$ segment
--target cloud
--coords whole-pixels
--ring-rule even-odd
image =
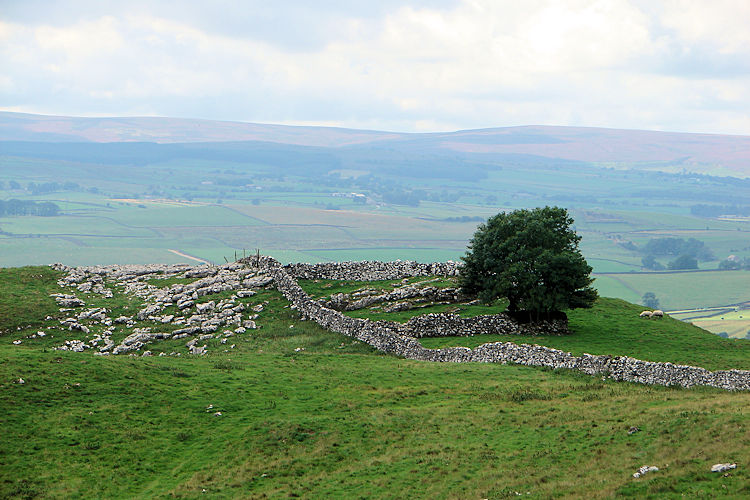
[[[502,2],[490,0],[395,2],[280,2],[280,6],[258,1],[185,2],[178,10],[171,3],[80,1],[46,11],[31,1],[12,6],[0,22],[0,65],[9,69],[0,81],[0,107],[59,114],[149,114],[282,123],[320,123],[394,130],[449,129],[531,124],[579,125],[750,134],[750,99],[744,90],[750,83],[750,38],[742,22],[750,17],[745,2],[642,2],[638,0],[594,0]]]

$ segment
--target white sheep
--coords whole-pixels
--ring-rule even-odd
[[[643,310],[639,315],[639,317],[644,318],[649,318],[652,316],[652,312],[647,310]]]
[[[663,318],[664,314],[665,313],[661,310],[656,310],[652,312],[651,317],[652,318]]]

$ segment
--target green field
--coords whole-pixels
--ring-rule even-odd
[[[641,296],[648,291],[655,292],[663,310],[673,310],[706,307],[714,307],[745,302],[750,296],[750,274],[746,271],[711,271],[706,272],[642,273],[609,274],[596,278],[602,282],[600,290],[604,295],[615,296],[623,296],[626,292],[614,294],[610,292],[620,286],[628,289],[632,295],[626,298]]]
[[[0,308],[10,313],[0,316],[0,399],[3,403],[5,436],[0,442],[0,497],[7,498],[225,498],[229,497],[508,498],[520,495],[537,498],[679,497],[748,496],[749,432],[744,418],[750,395],[703,388],[687,390],[611,382],[575,373],[508,365],[426,363],[384,356],[365,345],[300,320],[276,291],[262,291],[249,301],[269,303],[258,321],[264,328],[236,337],[237,348],[227,353],[215,348],[205,357],[103,357],[50,350],[73,333],[54,329],[56,338],[28,339],[29,334],[56,323],[43,318],[60,314],[48,294],[59,289],[49,268],[0,269]],[[747,366],[747,349],[738,341],[728,341],[676,321],[650,322],[632,318],[638,307],[611,300],[571,317],[575,332],[566,339],[571,349],[636,355],[652,349],[661,359],[685,362],[703,353],[706,366]],[[712,463],[737,462],[740,467],[725,476],[709,472]],[[116,295],[109,308],[138,308],[138,299]],[[644,463],[661,469],[636,480],[631,475]],[[176,347],[153,344],[153,353]],[[92,307],[107,300],[88,298]],[[630,426],[639,426],[640,432],[628,434]]]
[[[547,205],[568,206],[581,239],[581,249],[596,274],[599,293],[639,303],[644,292],[655,292],[664,309],[680,309],[726,305],[750,300],[750,293],[740,275],[713,274],[640,274],[643,255],[636,249],[655,237],[698,238],[712,251],[716,259],[699,263],[701,270],[715,270],[726,256],[750,257],[750,220],[690,216],[693,204],[743,204],[749,187],[739,180],[670,174],[639,170],[639,165],[618,165],[618,171],[599,165],[541,162],[455,158],[446,163],[444,159],[360,150],[337,151],[341,165],[318,164],[315,154],[302,162],[265,157],[250,146],[247,155],[236,155],[232,144],[215,161],[200,157],[164,159],[145,157],[132,165],[113,156],[107,164],[89,163],[83,156],[62,160],[0,155],[0,199],[52,201],[60,206],[60,217],[0,216],[0,267],[57,262],[73,264],[222,261],[238,253],[259,250],[284,262],[315,262],[365,259],[439,261],[460,259],[479,221],[502,210]],[[47,182],[70,183],[75,187],[34,193],[32,186]],[[420,193],[418,203],[389,201],[391,192]],[[450,176],[418,175],[416,171],[434,174],[454,161],[456,166]],[[462,174],[461,166],[481,169],[483,175]],[[355,203],[350,193],[364,194],[366,203]],[[338,175],[343,171],[369,172],[355,177]],[[665,266],[674,256],[660,256],[659,261]]]

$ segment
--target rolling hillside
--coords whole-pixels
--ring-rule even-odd
[[[87,118],[48,116],[0,112],[0,141],[131,142],[177,143],[251,141],[272,142],[294,145],[329,147],[357,146],[372,149],[391,149],[436,154],[452,152],[488,157],[515,155],[531,155],[545,158],[604,164],[614,166],[640,166],[648,169],[677,172],[681,171],[717,175],[750,176],[750,137],[593,128],[546,126],[524,126],[437,133],[414,134],[372,131],[325,127],[310,127],[154,117]]]
[[[0,442],[0,496],[7,498],[97,497],[116,498],[338,497],[433,498],[440,496],[501,499],[519,496],[576,498],[710,496],[719,490],[736,499],[748,495],[748,433],[743,417],[750,395],[707,388],[681,389],[614,382],[569,371],[483,363],[427,363],[383,355],[364,344],[302,320],[277,291],[263,288],[241,302],[258,309],[257,328],[227,337],[221,332],[209,340],[206,356],[185,354],[185,339],[160,341],[146,346],[136,355],[99,356],[51,349],[84,334],[59,325],[64,316],[49,294],[67,290],[56,285],[62,274],[45,266],[0,270],[0,307],[13,314],[0,316],[0,397],[4,410],[5,436]],[[637,319],[638,307],[614,300],[602,300],[594,310],[579,311],[571,336],[537,340],[577,351],[588,348],[615,355],[642,354],[645,347],[661,360],[702,361],[713,368],[747,367],[746,346],[740,341],[722,339],[677,321],[650,322]],[[91,308],[106,307],[112,315],[132,315],[143,306],[141,298],[108,281],[103,284],[114,296],[75,291]],[[713,463],[738,463],[738,468],[725,475],[709,471]],[[164,276],[149,283],[169,287],[186,281]],[[632,474],[645,464],[659,469],[637,479]],[[482,340],[477,337],[432,339],[443,343]],[[224,296],[202,296],[199,303]],[[164,327],[145,320],[155,331]]]

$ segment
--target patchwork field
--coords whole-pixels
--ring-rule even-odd
[[[387,150],[349,146],[338,148],[309,148],[269,143],[209,143],[200,145],[106,144],[5,143],[0,160],[0,200],[49,201],[59,205],[60,215],[53,217],[0,215],[0,267],[59,262],[68,264],[224,261],[258,249],[283,261],[311,262],[367,259],[435,261],[459,260],[479,222],[502,210],[547,205],[567,206],[574,218],[583,253],[593,267],[599,293],[639,303],[644,292],[655,292],[662,307],[670,310],[728,305],[750,299],[743,278],[726,274],[643,274],[641,250],[651,239],[665,237],[700,239],[713,253],[713,259],[699,262],[700,270],[716,270],[722,260],[732,255],[739,259],[750,257],[750,221],[744,216],[727,217],[721,210],[742,212],[750,191],[747,180],[683,173],[654,172],[655,163],[592,163],[451,151],[424,153],[416,143],[392,144]],[[715,217],[696,216],[691,213],[702,206],[722,207]],[[675,256],[658,256],[659,263],[666,266]]]
[[[665,310],[675,310],[692,308],[717,307],[745,302],[750,295],[750,274],[746,271],[684,271],[686,272],[609,274],[596,278],[601,281],[600,290],[604,296],[619,296],[619,294],[607,293],[619,286],[630,290],[632,298],[641,297],[646,291],[654,292],[660,302],[661,308]]]

